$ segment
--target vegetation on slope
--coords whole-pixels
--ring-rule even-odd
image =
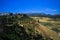
[[[0,17],[1,18],[0,21],[4,21],[5,22],[4,25],[2,25],[4,23],[0,22],[1,25],[0,27],[2,26],[3,30],[2,32],[0,32],[0,40],[43,40],[43,38],[42,35],[36,34],[35,35],[32,35],[32,32],[34,30],[33,25],[32,25],[33,23],[32,24],[30,23],[30,24],[28,24],[30,20],[31,21],[32,19],[28,17],[26,17],[25,16],[18,20],[17,16],[14,15],[14,16],[13,15],[9,15],[9,16],[4,17],[2,16],[2,18]],[[23,27],[19,24],[20,23],[24,25]],[[26,32],[26,27],[28,31],[28,33]],[[8,22],[5,21],[6,19]],[[26,23],[28,26],[25,25]],[[7,18],[7,17],[9,17]],[[21,21],[23,21],[21,22]],[[25,19],[24,19],[25,18]],[[11,23],[10,23],[11,22]],[[19,23],[18,23],[19,22]],[[28,22],[28,23],[27,22]],[[31,24],[31,25],[30,24]]]
[[[56,21],[55,18],[51,18],[45,17],[31,17],[33,18],[37,21],[39,21],[39,23],[51,30],[54,31],[52,34],[56,34],[54,33],[55,31],[58,35],[56,36],[60,36],[60,21],[58,19],[60,18],[56,18]],[[47,33],[48,33],[48,32],[47,31]]]
[[[50,36],[53,32],[51,32],[52,31],[47,28],[45,26],[42,26],[33,19],[26,15],[26,14],[22,14],[22,15],[13,15],[13,14],[10,14],[10,15],[0,16],[0,28],[2,28],[3,30],[2,32],[0,32],[0,40],[54,40],[54,39],[52,39],[50,37],[47,36],[47,34]],[[43,32],[41,35],[40,33]],[[43,35],[46,35],[45,37]],[[40,31],[42,31],[40,32]],[[54,33],[56,33],[54,32]],[[42,34],[44,34],[42,35]],[[4,23],[3,22],[4,22]],[[48,23],[47,23],[48,24]],[[50,25],[50,24],[49,24]],[[47,32],[46,32],[47,31]],[[50,33],[49,32],[50,32]],[[50,35],[49,34],[50,34]],[[55,34],[54,34],[55,35]]]

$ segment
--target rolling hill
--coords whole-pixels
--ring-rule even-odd
[[[4,29],[2,30],[4,31],[0,32],[0,39],[2,40],[6,39],[4,40],[59,40],[59,38],[57,32],[56,32],[45,26],[39,21],[40,22],[36,21],[38,20],[39,20],[39,17],[37,20],[35,19],[34,18],[36,17],[31,17],[25,14],[21,14],[19,15],[7,15],[9,16],[5,15],[4,17],[2,16],[0,16],[1,19],[0,20],[1,21],[0,23],[1,27],[0,25],[0,28]],[[3,26],[3,23],[2,23],[4,21],[5,22]],[[7,22],[7,24],[5,20],[9,21]],[[8,18],[7,19],[7,17],[8,17]],[[44,19],[43,18],[43,20],[44,20]]]

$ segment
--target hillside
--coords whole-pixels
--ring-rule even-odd
[[[58,40],[59,37],[58,36],[57,32],[54,31],[45,26],[40,22],[40,23],[33,18],[35,17],[32,18],[29,16],[25,14],[20,14],[22,15],[12,15],[4,16],[0,16],[0,21],[3,21],[1,22],[0,22],[0,27],[2,31],[0,31],[0,39],[3,40]],[[4,20],[4,23],[1,23],[3,22]],[[7,23],[6,21],[7,19]],[[37,18],[37,20],[38,20],[38,19]]]
[[[45,27],[49,29],[50,30],[54,31],[52,34],[55,34],[55,32],[59,35],[60,38],[60,23],[59,18],[53,19],[54,18],[44,17],[30,17],[32,18],[39,22],[39,24],[40,24]]]

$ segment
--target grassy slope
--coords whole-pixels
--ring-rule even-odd
[[[21,25],[27,30],[25,31],[29,34],[30,33],[34,33],[35,26],[37,25],[35,20],[34,20],[31,18],[27,16],[23,16],[19,19],[18,23],[21,27]]]
[[[59,22],[57,18],[57,21],[55,21],[51,18],[41,17],[33,17],[37,22],[39,19],[40,23],[41,24],[42,24],[47,27],[51,29],[51,28],[56,27],[58,29],[60,29],[60,20]]]
[[[37,27],[38,32],[40,30],[42,32],[42,34],[46,34],[44,35],[50,37],[50,36],[53,37],[54,40],[57,40],[58,36],[58,35],[55,31],[51,30],[52,28],[57,26],[59,26],[55,24],[60,24],[59,22],[53,21],[53,19],[44,17],[31,17],[34,18],[37,22],[39,20],[40,23],[38,24],[41,25]],[[56,28],[60,29],[59,27]],[[39,30],[38,30],[38,29],[39,29]]]
[[[39,32],[43,34],[42,35],[48,38],[52,38],[51,37],[55,40],[58,40],[58,36],[56,32],[53,31],[42,25],[36,22],[34,21],[36,20],[34,20],[29,17],[21,17],[19,22],[18,23],[19,25],[23,25],[24,26],[27,32],[29,33],[29,30],[28,32],[27,30],[30,29],[32,29],[30,31],[33,30],[31,33],[35,31],[34,30],[34,28],[36,32],[37,30],[39,34]],[[48,19],[48,18],[47,17],[47,19]]]
[[[35,35],[33,34],[36,33],[37,30],[37,33],[42,33],[43,37],[48,38],[54,37],[53,38],[53,40],[58,40],[58,38],[57,33],[49,29],[43,25],[40,25],[42,24],[35,21],[35,20],[27,16],[23,16],[20,18],[20,16],[16,19],[20,19],[18,20],[15,20],[19,22],[17,23],[21,26],[22,24],[23,26],[24,27],[26,32],[29,34]],[[38,17],[37,21],[39,19]],[[16,18],[16,17],[15,16],[15,18]],[[42,20],[42,22],[43,22],[43,21]]]

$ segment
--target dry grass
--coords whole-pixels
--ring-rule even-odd
[[[49,22],[49,20],[53,20],[51,18],[43,17],[31,17],[33,18],[37,21],[40,20],[38,21],[45,22]]]
[[[27,21],[24,20],[24,21],[21,22],[21,20],[18,22],[18,24],[23,24],[27,28],[27,27],[30,27],[31,28],[31,27],[34,27],[36,31],[38,31],[38,33],[41,33],[43,35],[43,37],[52,38],[53,40],[58,40],[59,37],[58,37],[58,34],[54,31],[45,26],[40,23],[36,22],[32,20],[29,21],[27,20]],[[40,18],[40,17],[31,17],[37,21],[39,20],[40,22],[50,22],[52,24],[56,23],[54,21],[52,22],[52,19],[51,18],[45,18],[45,17]],[[36,24],[38,24],[36,25]],[[51,21],[50,21],[51,20]],[[20,22],[21,22],[21,23]],[[34,26],[35,26],[35,27]],[[50,26],[49,27],[50,27]],[[51,28],[52,28],[52,27]]]
[[[42,25],[41,24],[37,24],[40,25],[36,27],[36,29],[39,33],[39,30],[41,32],[43,36],[50,38],[52,38],[54,40],[58,40],[58,34],[55,32]]]
[[[40,24],[39,24],[41,26],[37,26],[36,29],[36,30],[42,32],[43,35],[48,37],[50,37],[48,38],[53,37],[54,40],[58,40],[59,36],[58,38],[58,35],[55,31],[51,30],[53,27],[59,29],[60,29],[60,21],[55,21],[51,18],[41,17],[31,17],[37,21],[39,20]],[[46,23],[53,24],[51,25],[47,25],[49,24],[45,25],[47,26],[41,25],[42,23],[40,22]]]

